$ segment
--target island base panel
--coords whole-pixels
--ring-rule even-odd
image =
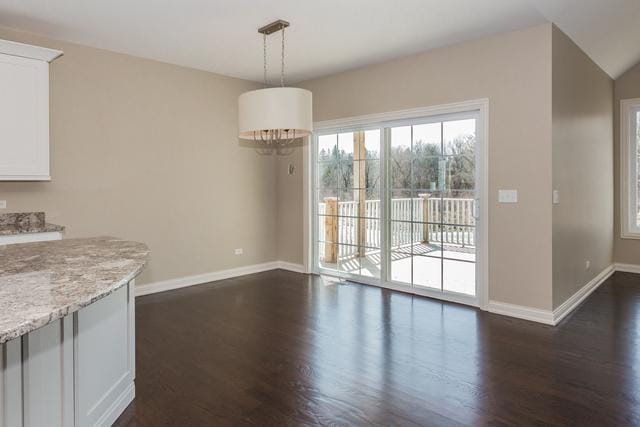
[[[72,314],[50,323],[25,335],[0,345],[0,427],[59,427],[110,426],[134,398],[135,334],[134,317],[135,313],[134,282],[132,281],[111,294]]]

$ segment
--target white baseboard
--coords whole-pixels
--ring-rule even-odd
[[[615,266],[615,271],[634,273],[640,274],[640,265],[632,264],[620,263],[616,263]]]
[[[553,316],[554,324],[556,325],[575,309],[593,292],[607,279],[616,271],[615,264],[612,264],[606,268],[589,282],[570,297],[553,311]]]
[[[108,409],[96,422],[95,426],[105,426],[105,427],[113,425],[118,418],[125,410],[135,397],[135,387],[133,381],[127,387]]]
[[[284,261],[277,261],[278,266],[277,268],[293,272],[306,274],[307,272],[305,266],[302,264],[297,264]]]
[[[556,325],[575,309],[608,278],[617,270],[617,264],[612,264],[606,268],[590,281],[554,310],[546,310],[494,301],[490,301],[488,307],[489,312],[550,325]],[[637,271],[640,272],[640,266]]]
[[[297,264],[281,261],[274,261],[265,263],[257,264],[207,273],[202,274],[171,279],[143,285],[136,286],[135,291],[136,297],[161,292],[192,286],[241,276],[251,274],[277,269],[282,269],[299,273],[306,273],[305,268],[302,264]]]
[[[492,313],[531,321],[550,325],[554,325],[553,312],[550,310],[546,310],[496,301],[490,301],[486,310]]]
[[[577,307],[608,278],[616,271],[635,273],[640,274],[640,265],[615,263],[606,268],[593,279],[553,311],[490,300],[486,311],[493,313],[555,326]],[[281,261],[275,261],[266,263],[258,264],[197,275],[184,277],[162,281],[136,287],[136,296],[140,296],[212,282],[235,277],[277,269],[282,269],[299,273],[306,273],[305,265]]]

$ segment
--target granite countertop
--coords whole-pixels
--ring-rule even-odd
[[[16,226],[5,226],[0,229],[0,236],[34,233],[57,232],[61,232],[65,230],[64,226],[54,224],[46,223],[41,226],[28,227]]]
[[[55,232],[60,232],[64,231],[65,227],[45,222],[45,216],[44,212],[26,212],[22,213],[10,213],[0,214],[0,236],[34,233]]]
[[[108,295],[123,286],[138,275],[147,262],[149,250],[145,244],[109,237],[98,237],[7,245],[0,245],[0,344],[23,335],[80,309]]]

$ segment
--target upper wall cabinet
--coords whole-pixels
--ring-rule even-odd
[[[49,63],[61,55],[61,51],[8,41],[0,40],[0,181],[50,181],[49,138]]]

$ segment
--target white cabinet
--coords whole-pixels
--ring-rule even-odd
[[[135,397],[135,308],[134,285],[133,281],[94,303],[18,338],[0,344],[0,427],[72,427],[111,426]]]
[[[43,181],[50,180],[49,152],[49,62],[62,55],[61,51],[0,40],[0,180],[31,181]]]
[[[53,232],[31,233],[26,233],[10,235],[0,235],[0,245],[4,245],[20,243],[26,243],[57,240],[62,240],[62,232],[58,231],[51,231]]]

